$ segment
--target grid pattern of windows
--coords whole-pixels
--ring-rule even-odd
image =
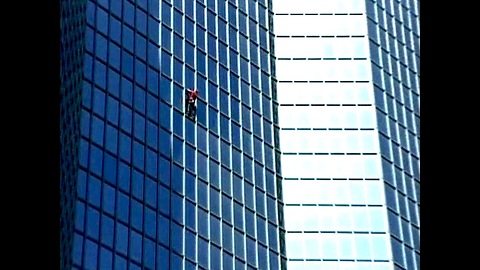
[[[74,241],[74,267],[84,269],[281,269],[280,202],[277,198],[278,190],[275,132],[272,85],[270,15],[267,1],[241,0],[130,1],[88,1],[80,150],[80,169],[78,177],[78,194]],[[185,88],[197,88],[201,95],[197,102],[197,121],[193,122],[183,116]]]
[[[60,27],[61,31],[60,42],[60,76],[61,80],[60,93],[60,211],[60,269],[72,269],[72,250],[74,226],[77,170],[78,170],[78,149],[80,134],[81,92],[83,77],[84,34],[85,30],[85,3],[82,1],[60,1]]]
[[[283,184],[284,215],[286,235],[286,252],[289,269],[393,269],[381,160],[372,79],[371,65],[369,57],[367,20],[365,12],[365,1],[358,0],[320,1],[299,1],[273,0],[277,91],[279,106],[280,143]]]
[[[419,2],[415,0],[403,1],[366,1],[368,23],[369,43],[372,67],[376,111],[378,123],[380,151],[382,158],[382,166],[385,183],[386,202],[388,209],[388,219],[390,228],[393,259],[396,269],[419,269],[420,247],[420,223],[419,219],[420,201],[420,155],[419,151],[420,135],[419,129],[420,115],[419,63],[420,51]]]

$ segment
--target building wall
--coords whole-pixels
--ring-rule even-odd
[[[418,244],[419,227],[417,195],[419,187],[418,136],[418,38],[418,23],[417,2],[345,0],[333,1],[297,1],[273,0],[276,68],[279,109],[280,143],[285,211],[286,244],[289,269],[391,269],[418,269],[419,253],[413,250]],[[383,27],[377,18],[381,15],[385,17]]]
[[[83,64],[85,21],[85,1],[63,0],[60,4],[60,77],[61,81],[60,90],[60,204],[60,269],[71,269],[72,257],[72,248],[75,216],[76,184],[78,165],[78,148],[80,136],[80,126],[81,92],[83,77]]]
[[[379,133],[380,150],[382,158],[382,167],[385,184],[386,201],[394,263],[398,269],[419,269],[420,255],[420,222],[419,218],[420,204],[420,155],[419,151],[420,137],[420,90],[419,86],[420,42],[419,11],[419,2],[414,0],[408,1],[367,1],[367,10],[370,53],[371,57],[376,109]]]
[[[82,100],[80,154],[73,257],[74,269],[281,269],[281,206],[275,147],[275,135],[272,74],[270,4],[265,1],[242,0],[236,1],[165,0],[161,1],[100,0],[87,2],[86,49]],[[196,123],[184,117],[183,97],[186,87],[200,90]]]

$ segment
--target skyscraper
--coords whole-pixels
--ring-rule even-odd
[[[266,1],[240,0],[176,1],[111,1],[87,1],[86,9],[85,56],[81,119],[81,131],[73,259],[75,269],[281,269],[280,210],[279,192],[280,176],[277,172],[273,102],[270,7]],[[197,122],[184,117],[183,99],[187,88],[197,88],[201,96],[197,103]]]
[[[63,98],[65,132],[61,133],[62,149],[79,149],[78,155],[61,152],[72,164],[62,180],[76,178],[76,185],[62,186],[65,196],[62,202],[74,216],[74,232],[63,229],[65,269],[334,269],[419,269],[419,34],[418,1],[324,0],[158,0],[92,0],[63,6],[65,21],[72,26],[61,28],[85,39],[61,37],[65,45],[61,54],[62,65],[78,66],[78,59],[83,59],[83,82],[68,88],[73,98]],[[189,87],[200,90],[196,121],[185,118],[183,98]],[[72,267],[68,266],[68,237],[73,237]],[[69,85],[67,77],[62,77],[63,85]],[[84,35],[77,31],[84,27]]]
[[[74,228],[74,216],[76,201],[76,186],[78,166],[78,151],[80,135],[81,90],[83,78],[83,60],[85,48],[84,38],[85,28],[85,1],[66,1],[60,1],[60,77],[61,81],[60,92],[60,187],[60,269],[71,269],[72,255],[72,248]]]
[[[419,58],[418,1],[306,1],[273,0],[277,88],[278,92],[281,157],[288,269],[419,269],[419,125],[419,79],[418,66]]]

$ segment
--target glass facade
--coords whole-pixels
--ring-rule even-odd
[[[281,204],[279,199],[278,148],[274,138],[279,129],[274,123],[271,40],[271,14],[268,1],[240,0],[166,0],[160,1],[106,0],[90,1],[86,4],[85,56],[81,114],[81,129],[73,258],[74,269],[282,269]],[[184,116],[183,97],[187,88],[197,88],[201,95],[197,102],[197,121],[193,122]]]
[[[419,15],[419,1],[414,0],[404,1],[367,1],[366,8],[372,74],[380,149],[388,220],[393,261],[396,269],[419,269],[420,257],[420,155],[419,151],[420,137],[420,68],[420,38]]]
[[[286,250],[288,269],[419,269],[419,151],[419,114],[418,65],[419,61],[418,2],[414,1],[327,0],[309,1],[273,0],[276,68],[275,78],[277,85],[284,210]]]
[[[85,45],[84,41],[85,25],[85,1],[71,1],[65,0],[60,2],[60,77],[61,81],[60,90],[60,180],[60,269],[71,269],[72,265],[72,249],[75,215],[76,189],[76,185],[78,166],[78,154],[80,134],[81,93],[83,77],[83,58]]]
[[[156,0],[100,0],[61,1],[61,202],[61,269],[247,269],[356,270],[419,269],[420,254],[419,101],[419,2],[415,0]],[[200,91],[195,122],[184,116],[184,94],[191,87]]]

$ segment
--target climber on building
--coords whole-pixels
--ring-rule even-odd
[[[195,102],[199,95],[199,91],[195,89],[191,90],[192,89],[187,89],[186,94],[185,103],[186,101],[186,113],[187,117],[191,117],[189,118],[195,119],[196,113],[196,107]]]

